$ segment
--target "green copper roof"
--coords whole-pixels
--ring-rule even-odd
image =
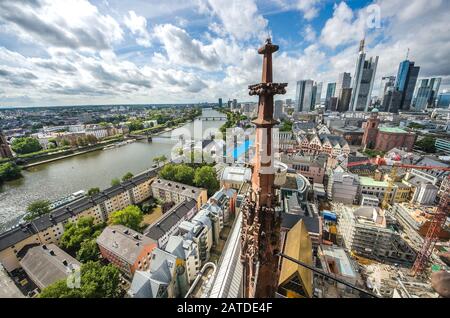
[[[378,108],[373,108],[371,112],[374,113],[379,112]]]
[[[383,132],[392,133],[407,133],[406,131],[397,127],[381,127],[380,126],[379,131]]]
[[[360,184],[364,186],[381,187],[387,187],[388,185],[388,183],[384,181],[377,181],[372,178],[368,177],[359,177],[360,183]]]

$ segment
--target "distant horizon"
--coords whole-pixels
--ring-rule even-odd
[[[224,99],[249,100],[247,85],[259,83],[262,58],[256,51],[269,35],[280,50],[273,55],[274,82],[288,83],[286,98],[294,98],[296,81],[306,79],[322,82],[324,89],[329,82],[336,82],[340,73],[349,72],[353,78],[361,40],[365,39],[366,58],[379,56],[371,96],[380,96],[381,77],[397,75],[399,64],[407,58],[420,67],[419,78],[442,77],[441,92],[450,89],[450,25],[448,21],[450,2],[446,0],[425,1],[421,0],[317,0],[309,1],[287,0],[201,0],[192,1],[172,0],[121,1],[81,0],[52,1],[44,0],[26,1],[1,0],[0,7],[0,102],[1,108],[45,107],[97,105],[144,104],[150,99],[157,104],[192,104],[201,99],[216,101],[220,96]]]
[[[189,106],[206,104],[210,105],[210,104],[214,105],[219,103],[205,102],[201,102],[199,103],[170,103],[148,104],[144,103],[132,104],[125,104],[121,103],[113,104],[77,104],[69,105],[71,104],[63,105],[40,105],[22,106],[24,105],[16,106],[0,106],[0,110],[6,109],[27,108],[36,108],[71,107],[106,107],[111,106],[109,107],[126,106],[163,106],[180,105],[178,106],[187,105]]]

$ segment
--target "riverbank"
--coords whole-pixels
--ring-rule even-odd
[[[136,175],[152,167],[154,158],[164,155],[170,158],[174,144],[170,138],[162,138],[156,142],[135,142],[105,151],[91,151],[48,163],[44,163],[22,170],[23,177],[17,180],[5,182],[0,188],[0,229],[10,227],[18,222],[29,204],[35,201],[44,199],[54,201],[80,190],[87,190],[93,187],[105,189],[111,186],[111,180],[121,177],[129,171]],[[202,130],[217,129],[223,122],[215,121],[203,121]],[[182,126],[183,131],[187,128],[192,136],[197,123],[189,122]],[[216,116],[217,112],[209,110],[204,110],[205,115]],[[45,161],[43,157],[32,162],[24,163],[28,164]],[[172,132],[166,132],[161,137],[170,136]],[[175,125],[168,130],[176,129]],[[46,157],[45,160],[54,159]]]
[[[98,151],[103,149],[105,145],[100,145],[102,146],[91,149],[83,151],[76,152],[71,154],[61,156],[46,160],[40,161],[38,162],[25,165],[22,166],[23,169],[25,169],[52,162],[68,158],[84,154],[95,151]]]

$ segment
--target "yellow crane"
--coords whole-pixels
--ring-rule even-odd
[[[386,189],[381,206],[383,209],[387,209],[389,207],[391,200],[394,197],[393,192],[395,184],[395,181],[397,177],[397,166],[393,165],[389,174],[387,182],[388,183],[388,187]]]

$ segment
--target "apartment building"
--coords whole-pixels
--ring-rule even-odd
[[[357,202],[357,199],[360,180],[358,175],[347,172],[339,165],[333,172],[330,176],[328,183],[328,187],[327,191],[329,199],[337,202],[341,202],[347,204],[352,204]]]
[[[157,247],[157,242],[133,230],[122,225],[113,225],[105,228],[97,239],[96,241],[99,247],[100,252],[102,256],[117,267],[129,278],[131,278],[136,270],[147,270],[149,267],[151,251]]]
[[[187,273],[188,284],[191,284],[195,279],[197,275],[200,270],[200,266],[201,262],[199,257],[199,253],[198,246],[194,241],[184,238],[180,236],[171,236],[168,241],[165,250],[180,259],[184,260]]]
[[[389,190],[388,182],[384,181],[378,181],[372,178],[368,177],[359,177],[360,184],[359,197],[363,195],[372,195],[376,197],[381,201],[383,201],[386,191],[390,190],[389,191],[389,203],[393,200],[395,193],[395,186]]]
[[[213,224],[209,216],[209,212],[206,210],[201,210],[189,221],[183,221],[179,226],[180,235],[187,239],[191,240],[197,244],[199,252],[199,258],[202,264],[206,262],[209,258],[211,248],[213,244]]]
[[[250,168],[245,167],[233,166],[226,166],[223,170],[220,176],[220,183],[221,187],[230,188],[234,189],[239,190],[241,186],[245,183],[250,181],[252,172]]]
[[[354,210],[344,206],[340,212],[338,223],[339,230],[346,248],[354,253],[370,259],[387,262],[411,264],[414,260],[416,255],[414,251],[391,226],[391,220],[387,217],[382,209],[371,207],[361,207]]]
[[[289,168],[293,169],[304,176],[312,183],[316,183],[323,184],[325,172],[326,172],[327,157],[323,156],[303,156],[297,154],[293,155],[281,155],[281,161],[286,164]]]
[[[198,211],[196,203],[194,199],[188,199],[177,204],[164,214],[144,231],[144,235],[157,242],[157,246],[160,248],[164,248],[164,247],[168,242],[170,236],[178,234],[178,226],[184,221],[190,220]]]
[[[183,259],[162,249],[156,248],[152,252],[151,256],[150,269],[147,271],[136,271],[132,281],[131,286],[127,293],[130,298],[169,298],[184,297],[188,289],[188,279],[185,262]]]
[[[184,200],[191,199],[195,200],[199,209],[203,204],[207,202],[207,190],[202,188],[195,187],[180,183],[159,178],[154,181],[151,186],[152,192],[154,197],[161,200],[165,202],[170,202],[179,203]]]
[[[280,151],[285,151],[289,152],[294,150],[295,149],[296,149],[298,144],[296,139],[294,136],[292,131],[279,131],[278,146]]]
[[[54,244],[43,245],[35,246],[28,249],[20,263],[21,266],[27,274],[28,276],[36,285],[41,290],[62,279],[66,279],[71,274],[81,267],[81,265],[78,261],[62,250]]]
[[[412,200],[413,203],[417,203],[423,205],[429,205],[434,204],[439,190],[439,188],[435,185],[428,183],[429,184],[422,183],[415,191]]]
[[[348,155],[350,152],[350,148],[348,143],[343,137],[329,134],[313,134],[311,135],[299,135],[297,138],[300,148],[304,153],[311,154],[319,154],[324,153],[330,156],[335,157],[341,155]]]
[[[50,213],[42,216],[30,222],[25,223],[0,234],[0,261],[8,272],[20,267],[20,262],[19,252],[26,246],[30,244],[45,244],[58,243],[64,231],[64,225],[69,222],[73,222],[82,217],[94,217],[94,223],[106,222],[110,213],[123,208],[129,205],[137,204],[152,196],[151,184],[157,175],[157,169],[153,169],[136,176],[116,186],[111,187],[91,197],[87,196],[81,199],[58,208],[54,210]]]

